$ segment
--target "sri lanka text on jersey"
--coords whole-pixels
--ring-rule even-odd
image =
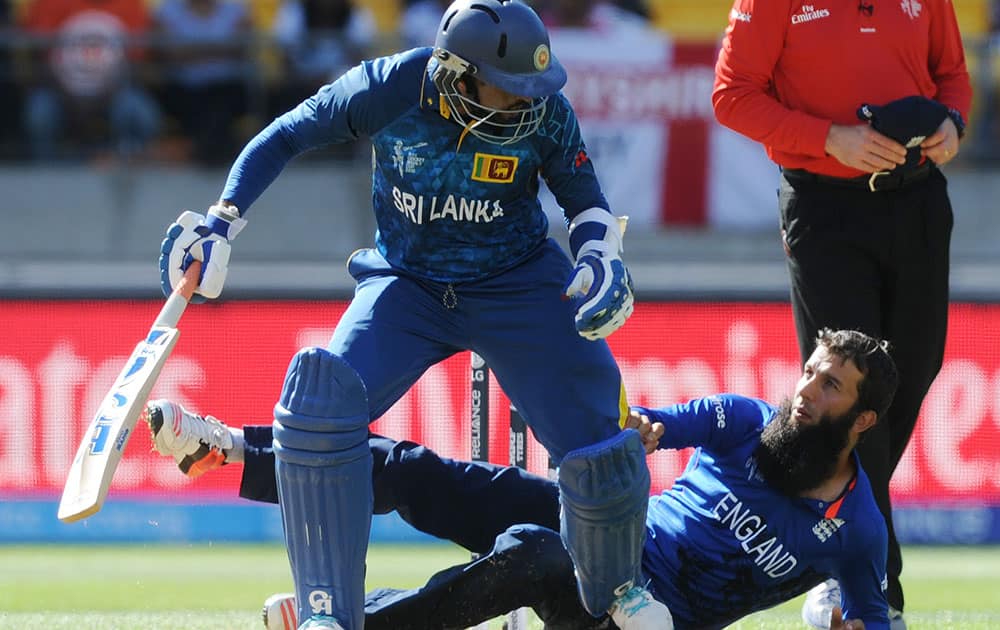
[[[393,187],[392,193],[395,207],[416,224],[449,218],[453,221],[460,221],[478,223],[488,223],[504,214],[502,206],[499,200],[470,199],[448,195],[444,197],[419,195],[403,192],[397,187]]]

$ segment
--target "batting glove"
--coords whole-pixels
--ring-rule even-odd
[[[576,259],[576,265],[564,290],[565,296],[579,300],[575,317],[576,328],[580,335],[590,340],[604,339],[622,326],[633,311],[634,301],[631,277],[622,260],[622,236],[626,219],[618,219],[602,208],[591,208],[579,214],[571,223],[569,235],[570,247]]]
[[[238,210],[232,206],[214,205],[209,208],[207,216],[188,211],[183,212],[174,223],[168,227],[166,237],[161,245],[159,260],[161,287],[165,295],[169,295],[182,279],[184,272],[194,259],[202,261],[199,283],[192,301],[199,302],[218,297],[221,293],[228,269],[231,250],[230,242],[245,226],[247,221],[239,217]]]

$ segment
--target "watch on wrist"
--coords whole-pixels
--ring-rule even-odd
[[[966,124],[962,115],[956,108],[948,108],[948,116],[955,125],[958,133],[959,139],[963,138],[965,134]]]

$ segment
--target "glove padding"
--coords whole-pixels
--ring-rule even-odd
[[[212,205],[206,216],[186,210],[168,227],[166,236],[161,245],[159,260],[161,287],[165,295],[169,295],[182,279],[185,271],[194,259],[202,261],[199,284],[191,301],[197,303],[220,296],[226,276],[231,252],[230,241],[246,226],[246,220],[239,217],[235,208],[218,205]]]
[[[590,340],[604,339],[623,325],[634,309],[634,299],[631,277],[621,258],[622,249],[621,245],[624,220],[620,224],[618,219],[602,208],[593,208],[580,213],[570,225],[570,238],[571,250],[576,250],[576,265],[564,289],[564,293],[567,297],[579,299],[574,323],[580,335]]]

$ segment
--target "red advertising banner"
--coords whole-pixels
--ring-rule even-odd
[[[98,404],[159,309],[161,302],[85,301],[10,301],[0,303],[0,325],[4,331],[0,354],[0,495],[12,498],[57,498],[78,442]],[[786,304],[641,303],[626,327],[611,337],[612,348],[619,359],[631,403],[656,406],[727,390],[776,401],[792,392],[800,370],[789,308]],[[1000,349],[991,341],[1000,338],[1000,305],[953,305],[945,365],[926,400],[917,431],[893,481],[896,503],[1000,504]],[[183,317],[180,340],[152,395],[174,399],[194,410],[218,416],[232,425],[268,423],[290,356],[303,345],[324,345],[345,303],[296,302],[239,302],[193,306]],[[467,457],[470,451],[470,356],[465,352],[431,369],[400,402],[372,426],[379,433],[425,443],[447,456]],[[112,487],[112,495],[184,501],[198,495],[234,498],[241,470],[236,465],[193,482],[180,475],[172,461],[150,452],[148,430],[140,425],[130,441]],[[495,382],[491,389],[491,460],[508,461],[507,403]],[[682,469],[688,453],[659,452],[651,458],[655,492],[667,487]],[[529,444],[529,468],[542,473],[548,463],[540,445]]]

